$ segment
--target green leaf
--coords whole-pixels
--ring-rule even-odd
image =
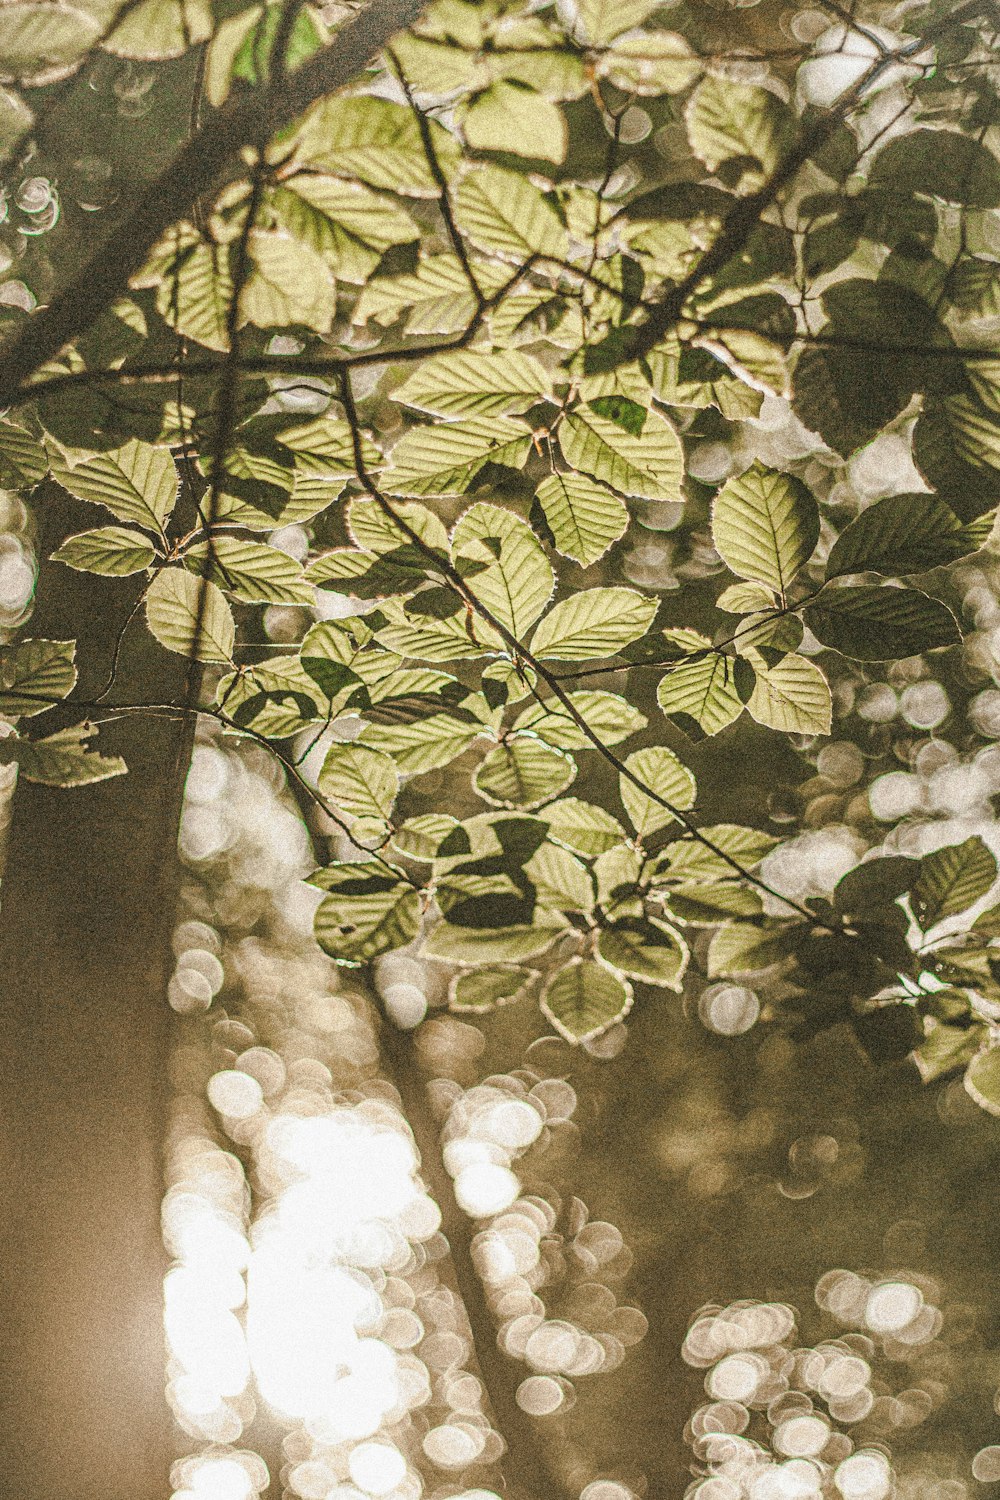
[[[637,35],[619,36],[612,47],[598,61],[598,72],[609,79],[615,87],[629,94],[650,95],[682,93],[701,72],[701,61],[693,55],[687,42],[677,33],[656,29]],[[617,3],[612,10],[601,0],[595,1],[605,17],[613,16],[609,23],[617,27],[628,8]]]
[[[615,969],[634,979],[680,992],[689,956],[687,947],[678,933],[666,924],[652,918],[625,918],[601,930],[598,940],[598,950],[602,958]]]
[[[331,273],[339,280],[365,285],[387,249],[419,239],[419,228],[411,216],[397,202],[356,182],[313,172],[297,173],[270,191],[267,201],[281,226],[322,256]]]
[[[53,473],[61,485],[77,498],[104,506],[122,521],[138,525],[163,535],[164,526],[174,507],[179,487],[178,476],[169,450],[133,439],[120,448],[96,455],[72,467],[59,462],[53,462]]]
[[[487,929],[456,926],[444,921],[436,923],[423,945],[423,953],[427,956],[449,962],[473,965],[496,963],[516,963],[540,953],[553,944],[566,930],[565,923],[546,913],[545,917],[530,925],[523,924]]]
[[[408,106],[372,96],[348,97],[333,95],[322,100],[309,111],[297,134],[296,159],[345,178],[355,177],[371,186],[418,197],[434,197],[439,190],[422,142],[418,118]],[[426,120],[437,159],[446,173],[454,168],[460,153],[458,142],[433,119]]]
[[[980,548],[988,540],[993,527],[995,511],[965,525],[937,495],[915,493],[890,497],[868,507],[844,530],[832,547],[826,567],[826,578],[831,579],[852,573],[871,572],[892,576],[923,572],[954,561]]]
[[[523,411],[551,395],[551,382],[545,367],[534,357],[519,350],[497,350],[489,353],[459,350],[425,359],[412,375],[392,392],[393,399],[415,408],[448,417],[487,416]]]
[[[388,755],[354,742],[334,743],[328,751],[317,781],[318,790],[344,811],[360,818],[389,819],[399,790],[399,776],[396,765]]]
[[[542,612],[551,597],[555,582],[552,568],[529,525],[515,513],[493,504],[477,503],[464,512],[455,525],[452,535],[452,557],[458,571],[468,577],[472,594],[518,640],[523,638]],[[470,574],[465,565],[470,562],[480,564],[482,569]]]
[[[834,890],[834,905],[839,912],[864,915],[868,909],[891,903],[911,889],[918,877],[920,870],[920,861],[902,856],[882,856],[861,863],[841,878]]]
[[[119,527],[110,526],[75,534],[67,538],[51,556],[53,561],[59,561],[76,570],[108,576],[127,576],[146,569],[152,564],[155,554],[153,547],[145,535]]]
[[[41,444],[26,430],[8,421],[0,421],[0,486],[16,491],[34,486],[45,476],[49,466],[47,454]]]
[[[308,467],[309,471],[326,476],[353,475],[356,471],[356,457],[352,432],[348,423],[339,418],[325,414],[307,422],[289,427],[277,434],[277,442],[299,455],[299,463]],[[362,435],[361,441],[362,459],[368,468],[376,467],[383,461],[380,452],[368,438]]]
[[[77,681],[75,662],[76,642],[72,640],[26,639],[0,650],[0,714],[7,716],[32,716],[42,712],[71,693]]]
[[[625,768],[648,788],[648,793],[623,773],[619,773],[619,789],[623,805],[640,839],[668,824],[674,816],[674,810],[686,811],[694,806],[697,793],[695,777],[673,752],[662,746],[653,746],[631,753],[624,762]],[[663,806],[662,802],[670,803],[670,807]]]
[[[392,840],[394,847],[409,858],[429,862],[436,857],[440,844],[458,825],[455,817],[444,813],[427,813],[408,818],[395,830]]]
[[[750,869],[761,861],[777,844],[777,838],[753,828],[724,823],[702,827],[699,831],[701,839],[681,838],[667,846],[660,859],[660,869],[684,881],[703,880],[711,882],[734,877],[734,867],[700,839],[709,840],[723,853],[729,855],[745,869]]]
[[[336,284],[333,274],[322,256],[310,246],[285,233],[252,231],[249,246],[252,269],[240,298],[240,321],[252,323],[261,328],[285,327],[289,324],[302,324],[316,334],[329,333],[336,309]]]
[[[829,686],[823,672],[812,662],[795,652],[785,656],[770,666],[756,649],[750,648],[746,653],[755,673],[754,689],[747,703],[748,712],[759,723],[781,732],[811,735],[829,733],[831,728],[832,704]]]
[[[558,430],[559,446],[568,466],[581,470],[624,495],[653,500],[682,500],[683,454],[679,438],[670,423],[657,413],[648,412],[641,434],[634,434],[590,408],[566,413]]]
[[[777,609],[780,602],[773,590],[759,583],[753,582],[740,582],[728,586],[716,600],[716,607],[726,612],[738,614],[760,612]]]
[[[168,231],[166,243],[173,246],[173,252],[155,272],[143,271],[129,282],[132,287],[156,286],[156,309],[172,329],[181,335],[220,352],[229,350],[229,312],[234,292],[230,269],[228,247],[202,240],[189,224]]]
[[[30,85],[34,78],[40,83],[47,81],[46,74],[65,68],[81,57],[97,39],[101,28],[97,19],[85,9],[73,6],[35,3],[31,0],[14,0],[0,8],[0,79]]]
[[[647,722],[646,717],[619,695],[596,690],[569,693],[570,702],[592,731],[606,745],[613,745],[644,728]],[[530,703],[516,719],[512,729],[516,731],[530,730],[533,735],[549,744],[564,750],[577,750],[590,747],[592,742],[557,699]]]
[[[185,564],[200,577],[206,577],[241,601],[297,605],[311,605],[314,597],[310,587],[302,581],[302,567],[287,553],[263,543],[242,540],[226,536],[215,536],[210,546],[205,542],[196,544],[184,556]]]
[[[843,588],[824,592],[818,600],[804,609],[804,619],[821,643],[853,659],[878,661],[903,658],[961,643],[961,631],[951,611],[941,602],[913,589],[883,585]]]
[[[553,838],[580,854],[592,857],[624,845],[627,836],[624,827],[605,808],[571,797],[548,804],[543,813]]]
[[[520,264],[533,255],[565,259],[568,252],[568,237],[562,221],[534,184],[520,174],[493,166],[475,164],[463,177],[454,199],[454,213],[459,229],[479,248]]]
[[[558,796],[571,784],[576,774],[576,765],[570,757],[535,738],[525,736],[512,739],[495,747],[480,764],[473,778],[475,789],[488,801],[498,806],[532,809]]]
[[[934,1024],[912,1054],[923,1084],[935,1082],[970,1062],[982,1045],[985,1028],[977,1026],[966,1028],[938,1022]]]
[[[787,939],[789,924],[778,919],[765,918],[757,922],[731,922],[724,925],[714,934],[709,947],[707,966],[708,977],[712,979],[756,971],[770,966],[788,956],[791,950]]]
[[[920,194],[975,208],[995,208],[1000,206],[1000,163],[982,143],[951,130],[939,128],[920,128],[891,140],[878,155],[870,171],[869,180],[873,185],[882,184],[896,196]]]
[[[970,1061],[964,1077],[964,1086],[976,1104],[994,1116],[1000,1115],[1000,1047],[992,1046],[981,1051]]]
[[[621,34],[642,26],[661,5],[663,0],[616,0],[614,7],[609,7],[605,0],[578,0],[575,10],[578,21],[591,45],[598,47],[603,47]]]
[[[533,655],[546,658],[582,660],[612,656],[647,632],[656,613],[657,601],[628,588],[610,587],[584,590],[556,604],[543,618],[535,630],[530,649]]]
[[[801,481],[777,472],[756,461],[743,475],[729,479],[716,496],[712,514],[712,533],[714,546],[729,568],[740,577],[759,582],[783,596],[786,589],[813,553],[819,536],[819,515],[816,501]]]
[[[756,186],[777,167],[787,127],[788,111],[775,94],[763,88],[736,83],[730,78],[707,76],[696,88],[684,111],[691,148],[713,173],[724,162],[746,158],[758,164],[758,169],[749,175],[751,184]]]
[[[628,509],[616,495],[582,475],[555,473],[542,480],[537,489],[537,496],[557,550],[585,567],[595,563],[624,534],[629,522]]]
[[[604,917],[608,920],[643,916],[645,889],[643,878],[646,860],[642,852],[630,844],[621,844],[595,857],[593,871],[597,884],[597,897]]]
[[[583,862],[568,850],[547,840],[531,857],[524,866],[524,873],[534,889],[536,902],[539,907],[560,911],[592,912],[594,901],[594,889],[590,874]]]
[[[531,971],[511,966],[478,969],[456,975],[449,986],[449,1009],[460,1012],[486,1013],[500,1006],[509,1004],[521,998],[534,976]]]
[[[964,523],[995,511],[1000,493],[1000,426],[993,425],[986,408],[965,396],[925,403],[913,432],[913,457],[920,474]]]
[[[378,866],[378,874],[367,874],[368,866],[362,864],[340,868],[358,873],[344,881],[319,904],[314,917],[314,931],[320,946],[336,963],[355,966],[411,942],[419,930],[421,914],[420,894],[403,881],[383,874],[384,867]]]
[[[227,663],[231,661],[235,642],[235,625],[230,608],[223,594],[211,581],[198,579],[182,568],[171,567],[163,570],[153,580],[146,595],[145,608],[148,627],[156,639],[167,649],[177,654],[204,662]]]
[[[923,857],[919,878],[912,890],[911,905],[919,925],[926,931],[947,917],[963,912],[988,893],[996,877],[997,867],[993,854],[980,837],[973,835],[960,844],[943,847]]]
[[[394,553],[402,546],[412,546],[408,537],[393,518],[386,513],[376,500],[365,497],[353,497],[347,511],[348,528],[357,546],[380,555]],[[443,522],[423,504],[410,501],[397,501],[392,506],[394,516],[404,523],[427,545],[446,557],[448,549],[448,532]],[[422,565],[425,571],[428,564],[422,558]]]
[[[531,433],[520,423],[501,417],[488,418],[474,417],[460,422],[413,428],[406,432],[393,449],[390,466],[382,473],[382,484],[390,493],[416,496],[427,494],[463,494],[487,462],[518,468],[523,465],[531,444]]]
[[[916,389],[940,377],[943,361],[915,352],[925,345],[945,349],[951,341],[926,301],[913,291],[891,281],[855,278],[836,282],[823,293],[823,304],[829,320],[819,337],[831,339],[831,347],[804,348],[798,357],[793,377],[795,411],[803,423],[844,457],[872,439],[903,409]]]
[[[468,749],[482,730],[482,726],[446,713],[430,713],[409,724],[371,725],[362,732],[364,742],[392,757],[401,773],[413,775],[444,767]]]
[[[406,312],[406,334],[437,334],[458,333],[466,328],[477,309],[476,298],[461,262],[452,253],[424,256],[413,273],[397,276],[378,276],[369,280],[358,299],[353,315],[354,324],[364,324],[373,319],[382,325],[390,324]],[[509,273],[505,265],[476,262],[476,278],[485,295],[497,290]]]
[[[557,163],[564,161],[568,142],[568,131],[564,115],[557,105],[531,89],[505,80],[499,80],[478,94],[459,116],[466,143],[473,150],[512,152],[520,156],[537,157]]]
[[[31,781],[54,787],[73,787],[89,784],[127,773],[126,762],[120,756],[106,756],[88,749],[88,741],[98,733],[97,727],[88,722],[68,727],[42,739],[31,741],[12,736],[0,741],[0,764],[17,764],[21,776]]]
[[[689,730],[693,724],[702,735],[715,735],[739,717],[745,705],[735,682],[735,659],[711,651],[697,659],[678,663],[658,684],[657,699],[664,713],[675,720],[681,728]]]
[[[711,883],[690,883],[677,885],[662,893],[670,914],[686,924],[697,926],[715,926],[726,917],[759,915],[763,907],[759,892],[733,878]]]
[[[560,1034],[572,1044],[595,1038],[625,1016],[631,1008],[633,997],[631,986],[619,977],[603,963],[576,958],[564,967],[547,983],[540,1000],[541,1010]]]

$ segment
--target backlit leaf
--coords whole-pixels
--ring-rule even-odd
[[[558,550],[585,567],[597,561],[625,533],[629,518],[626,506],[616,495],[583,475],[570,473],[556,473],[545,477],[538,486],[537,497]]]
[[[872,572],[893,576],[922,572],[949,563],[978,549],[987,541],[993,528],[994,514],[990,513],[965,526],[937,495],[917,493],[894,496],[877,502],[866,509],[841,533],[831,550],[826,569],[826,578],[831,579],[851,573]]]
[[[30,716],[40,713],[68,695],[76,684],[77,674],[75,664],[76,642],[72,640],[24,639],[0,649],[0,716]]]
[[[526,178],[501,168],[479,164],[465,174],[455,195],[454,212],[459,227],[478,248],[518,263],[533,255],[565,258],[568,248],[567,233],[559,217],[536,186]]]
[[[96,725],[84,723],[68,727],[42,739],[28,740],[10,736],[0,741],[0,765],[18,764],[20,775],[30,781],[53,787],[75,787],[100,781],[127,773],[126,762],[119,756],[106,756],[88,748],[88,740],[98,733]]]
[[[462,494],[486,463],[494,463],[516,468],[523,464],[531,443],[531,434],[522,424],[503,417],[473,417],[462,421],[414,428],[405,433],[393,449],[390,466],[382,474],[382,483],[392,493],[407,495]]]
[[[208,577],[216,584],[242,601],[297,605],[310,605],[313,601],[312,590],[302,580],[302,567],[287,553],[263,543],[246,541],[226,536],[215,536],[210,547],[207,543],[198,543],[185,554],[185,564],[201,577]]]
[[[695,777],[673,752],[662,746],[653,746],[631,753],[624,762],[625,770],[632,774],[619,773],[619,786],[622,802],[637,834],[641,838],[668,824],[674,816],[674,810],[686,811],[694,806],[697,790]],[[633,777],[643,784],[639,787]]]
[[[386,819],[390,817],[399,787],[399,776],[396,766],[390,756],[355,742],[333,743],[328,751],[317,781],[318,790],[341,809],[358,817]]]
[[[540,1003],[542,1011],[559,1033],[569,1041],[575,1043],[596,1037],[626,1015],[631,1008],[633,996],[631,986],[604,964],[593,960],[574,959],[556,973],[543,990]]]
[[[149,539],[141,533],[119,527],[109,526],[79,533],[68,537],[52,555],[53,560],[62,562],[78,571],[90,572],[107,576],[125,576],[144,570],[152,564],[155,554]]]
[[[551,383],[547,372],[537,359],[518,350],[500,350],[495,352],[459,351],[426,359],[392,394],[394,399],[421,410],[449,417],[489,415],[523,411],[551,393]]]
[[[641,433],[634,434],[590,407],[566,414],[559,428],[559,446],[567,463],[625,495],[654,500],[677,500],[682,498],[683,458],[680,442],[671,424],[657,413],[647,412]]]
[[[556,604],[543,618],[536,629],[530,645],[533,656],[579,660],[611,656],[646,633],[656,613],[657,601],[628,588],[610,587],[584,590]]]
[[[160,571],[146,593],[145,610],[148,627],[159,642],[170,651],[203,662],[230,662],[235,641],[235,625],[230,608],[223,594],[211,581],[197,578],[183,568],[172,567]]]
[[[922,928],[926,930],[945,918],[965,911],[989,891],[996,877],[997,867],[994,855],[979,836],[973,835],[962,843],[944,847],[924,856],[919,876],[912,890],[911,901],[914,913]]]
[[[805,657],[791,652],[770,666],[756,649],[750,648],[747,654],[755,672],[755,684],[747,705],[750,714],[759,723],[786,733],[826,734],[830,732],[832,709],[830,689],[825,677],[819,668]]]
[[[652,918],[624,918],[604,929],[598,939],[598,952],[608,964],[631,978],[650,984],[679,991],[688,962],[688,949],[679,934],[668,925]]]
[[[468,576],[472,595],[504,626],[518,639],[524,637],[543,611],[551,596],[555,581],[552,567],[528,524],[512,511],[488,503],[477,503],[464,512],[455,525],[452,535],[452,557],[460,573],[468,562],[479,563],[481,568]]]
[[[570,757],[538,740],[525,736],[513,738],[493,749],[479,766],[473,778],[475,789],[493,805],[533,809],[562,794],[575,778],[577,768]]]
[[[63,487],[79,498],[103,506],[124,522],[136,524],[162,534],[163,528],[174,507],[179,487],[178,473],[168,450],[132,439],[120,448],[96,455],[71,467],[60,462],[53,464],[53,473]]]
[[[739,717],[745,705],[735,684],[735,660],[719,652],[709,651],[696,659],[680,662],[663,677],[657,687],[657,698],[663,712],[677,721],[679,727],[689,729],[693,725],[703,735],[715,735]]]
[[[713,544],[731,570],[743,578],[760,582],[782,595],[814,550],[819,536],[818,504],[800,480],[765,467],[758,460],[741,476],[729,479],[716,496],[712,516]]]
[[[565,117],[557,105],[531,89],[503,80],[499,80],[477,95],[461,115],[461,126],[467,144],[474,150],[513,152],[528,157],[538,157],[558,163],[563,161],[566,153],[568,133]]]
[[[693,150],[712,172],[729,160],[746,158],[757,164],[752,180],[757,184],[776,168],[787,128],[787,110],[775,94],[760,87],[736,83],[730,78],[708,76],[697,86],[685,110],[688,135]]]

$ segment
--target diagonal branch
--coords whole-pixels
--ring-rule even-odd
[[[339,29],[330,45],[287,77],[276,96],[266,84],[231,100],[185,145],[169,168],[133,202],[126,204],[124,219],[73,280],[42,312],[24,322],[18,335],[3,347],[3,369],[0,378],[0,409],[15,401],[21,384],[83,331],[126,290],[130,277],[138,270],[165,229],[183,215],[202,192],[234,171],[242,147],[257,140],[265,124],[273,131],[289,123],[318,98],[351,83],[394,34],[417,19],[426,0],[371,0],[369,7]]]

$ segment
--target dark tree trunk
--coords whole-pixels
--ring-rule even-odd
[[[161,1307],[162,1252],[159,1233],[166,1035],[165,971],[173,907],[176,826],[190,730],[178,720],[129,715],[102,728],[100,748],[125,755],[131,774],[87,788],[64,791],[23,783],[17,789],[0,913],[0,1263],[3,1267],[0,1491],[19,1500],[158,1500],[167,1493],[168,1444]],[[113,644],[139,587],[137,580],[98,579],[44,562],[30,635],[80,639],[81,699],[96,693],[107,674]],[[114,700],[184,695],[187,664],[157,649],[138,620],[128,630]],[[52,489],[43,496],[43,554],[67,533],[94,524],[94,512]]]

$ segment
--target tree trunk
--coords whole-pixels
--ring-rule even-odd
[[[103,727],[100,748],[125,755],[131,774],[79,790],[57,790],[22,782],[17,789],[0,912],[0,1261],[3,1271],[0,1419],[4,1433],[0,1490],[21,1500],[156,1500],[167,1493],[168,1442],[161,1304],[164,1259],[159,1234],[166,1042],[165,974],[173,908],[176,827],[190,731],[182,721],[128,716]],[[139,587],[136,579],[106,581],[43,562],[31,636],[80,639],[81,699],[92,696],[106,679],[114,643]],[[182,696],[187,664],[165,656],[137,620],[128,631],[114,698]],[[43,499],[43,556],[67,533],[93,523],[93,512],[52,488]]]

